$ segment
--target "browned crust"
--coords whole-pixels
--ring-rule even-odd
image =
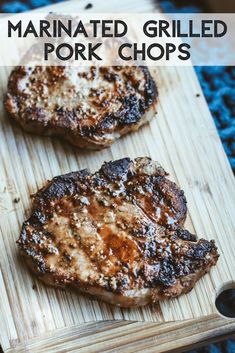
[[[95,79],[98,74],[103,81],[114,86],[112,100],[113,98],[117,108],[112,111],[108,109],[110,99],[107,92],[102,94],[97,90],[90,89],[89,94],[83,98],[92,104],[93,108],[97,110],[97,117],[89,111],[85,112],[82,107],[75,103],[73,107],[67,106],[66,102],[50,106],[51,93],[54,86],[58,90],[58,94],[62,100],[66,99],[64,90],[68,91],[67,93],[72,95],[71,99],[76,100],[76,86],[71,88],[73,92],[68,93],[71,87],[63,86],[67,81],[71,80],[65,68],[61,67],[49,67],[45,68],[39,67],[34,68],[26,67],[17,67],[12,72],[9,79],[8,87],[8,91],[5,98],[5,108],[13,119],[19,123],[24,130],[38,134],[59,136],[68,141],[76,147],[99,149],[110,145],[117,138],[124,134],[137,129],[152,118],[155,113],[155,106],[158,94],[156,85],[147,67],[134,67],[120,68],[116,67],[110,68],[106,67],[102,67],[94,73],[94,68],[90,68],[91,72],[87,82]],[[138,80],[138,73],[142,72],[142,78]],[[140,88],[141,81],[144,81],[144,88]],[[86,123],[84,123],[84,114],[86,114]],[[75,76],[77,68],[73,68]],[[85,79],[79,72],[80,78]],[[44,101],[39,105],[38,100]],[[44,95],[45,90],[50,92]],[[122,82],[120,85],[118,79]]]
[[[35,194],[31,216],[23,225],[18,243],[30,266],[45,283],[62,287],[70,286],[82,292],[89,293],[108,302],[124,306],[137,306],[177,296],[191,290],[197,280],[207,272],[217,263],[218,253],[214,241],[208,241],[203,239],[197,240],[195,235],[182,228],[186,214],[186,202],[183,192],[172,182],[165,177],[165,172],[159,167],[153,167],[146,169],[144,165],[151,165],[152,161],[148,158],[132,160],[125,158],[120,160],[103,164],[100,170],[93,175],[87,170],[79,171],[56,177]],[[102,284],[95,280],[85,281],[75,274],[71,275],[68,270],[59,271],[48,267],[47,260],[48,248],[46,244],[48,238],[53,240],[57,236],[46,231],[45,226],[54,211],[55,204],[66,199],[75,200],[77,195],[92,197],[97,189],[111,199],[112,203],[128,203],[144,212],[142,216],[147,218],[142,223],[141,227],[131,224],[131,239],[129,244],[121,240],[113,250],[120,259],[124,259],[120,268],[124,270],[123,275],[114,288],[109,276]],[[126,260],[131,265],[133,254],[137,251],[137,261],[142,264],[138,270],[138,274],[134,273],[130,268],[126,267]],[[153,202],[149,210],[149,200],[143,205],[142,193]],[[57,244],[58,250],[63,261],[67,261],[66,255]],[[90,261],[97,261],[96,257],[84,248],[83,250],[90,256]],[[107,244],[112,244],[114,235],[112,234],[107,237]],[[158,217],[152,216],[154,207],[158,208]],[[126,274],[130,280],[128,285],[124,281]],[[102,265],[97,262],[98,269],[102,273]],[[104,208],[100,205],[99,212],[103,212]]]
[[[174,286],[159,283],[155,283],[155,286],[143,289],[145,293],[141,292],[131,295],[120,288],[114,292],[108,285],[104,288],[96,285],[87,285],[87,283],[81,281],[74,283],[64,278],[48,271],[42,273],[38,270],[38,266],[32,258],[26,255],[24,251],[20,251],[24,257],[28,266],[41,281],[47,285],[63,289],[69,288],[85,295],[92,299],[96,298],[113,305],[116,305],[124,308],[144,306],[148,304],[153,304],[162,300],[168,300],[179,296],[180,295],[189,293],[193,288],[198,280],[210,271],[211,266],[215,266],[219,256],[213,241],[212,240],[209,252],[213,253],[213,258],[211,262],[203,263],[199,264],[199,268],[182,280],[182,278],[176,279]]]

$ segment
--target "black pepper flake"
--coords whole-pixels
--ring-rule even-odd
[[[66,260],[66,261],[71,262],[72,258],[65,250],[62,255],[63,255]]]
[[[94,6],[90,3],[89,3],[85,6],[85,10],[90,9]]]
[[[200,94],[198,93],[197,92],[196,97],[200,97]]]
[[[18,197],[19,198],[14,198],[13,202],[16,203],[16,204],[20,202],[20,198]]]

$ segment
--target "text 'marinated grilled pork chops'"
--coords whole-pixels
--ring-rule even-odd
[[[11,73],[8,84],[8,91],[5,101],[5,107],[12,117],[27,131],[44,135],[57,135],[68,141],[75,146],[95,149],[99,149],[110,145],[116,139],[122,135],[137,129],[152,118],[155,114],[156,110],[157,90],[156,85],[147,67],[51,67],[38,67],[17,67]]]
[[[176,184],[167,179],[164,170],[149,158],[138,158],[134,160],[126,158],[120,160],[103,164],[99,171],[93,174],[86,170],[79,171],[56,177],[51,181],[34,196],[32,215],[23,225],[18,243],[30,266],[44,282],[52,285],[65,287],[70,286],[113,304],[125,307],[143,305],[167,298],[174,297],[187,292],[194,286],[195,282],[216,264],[218,255],[214,241],[200,240],[183,228],[186,215],[186,201],[183,193]]]

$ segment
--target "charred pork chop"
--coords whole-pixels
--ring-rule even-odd
[[[51,181],[34,196],[33,209],[30,218],[24,223],[18,243],[30,266],[44,282],[57,286],[71,286],[81,291],[95,296],[107,302],[125,307],[143,305],[167,298],[174,297],[187,292],[194,286],[195,282],[216,264],[218,255],[214,241],[200,240],[186,230],[182,228],[186,214],[186,201],[183,193],[174,183],[167,179],[164,170],[154,162],[147,158],[138,158],[133,161],[127,158],[104,164],[99,171],[92,175],[87,169],[56,177]]]
[[[75,146],[98,149],[108,146],[116,139],[122,135],[137,129],[152,118],[155,113],[155,105],[157,98],[157,89],[155,83],[146,67],[90,67],[86,68],[68,67],[17,67],[11,74],[8,85],[8,91],[5,101],[5,107],[12,117],[27,131],[39,134],[61,136]]]

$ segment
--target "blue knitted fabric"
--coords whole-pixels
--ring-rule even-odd
[[[196,67],[196,71],[204,93],[222,141],[223,145],[232,167],[235,173],[235,68],[231,67]],[[20,1],[16,0],[10,1],[0,1],[0,12],[6,12],[10,13],[21,12],[34,8],[43,6],[61,1],[59,0],[32,0]],[[203,12],[203,9],[198,6],[199,1],[193,0],[189,1],[185,0],[160,0],[160,3],[163,9],[166,13],[174,13],[178,12],[185,13],[190,13]],[[184,6],[186,2],[188,6]]]
[[[235,67],[214,67],[196,67],[196,71],[205,96],[220,136],[227,155],[234,172],[235,172]],[[166,1],[160,0],[160,3],[165,13],[196,13],[203,12],[203,8],[198,6],[198,1],[194,0],[189,1],[179,0]],[[192,3],[190,5],[185,6],[185,3]]]
[[[235,67],[196,67],[196,71],[205,96],[214,119],[225,150],[234,172],[235,172]],[[16,0],[10,1],[0,1],[0,11],[3,12],[13,13],[26,11],[30,9],[43,6],[60,1],[61,0],[34,0],[20,1]],[[193,5],[193,0],[189,1],[179,0],[174,0],[170,1],[164,0],[160,0],[161,6],[166,13],[174,13],[178,12],[185,13],[190,13],[203,12],[203,9],[199,7],[196,0],[194,2],[197,6]],[[191,5],[181,5],[190,1]]]
[[[235,67],[196,67],[196,71],[205,96],[212,114],[225,150],[234,172],[235,172]],[[5,1],[0,0],[0,12],[13,13],[26,11],[34,8],[43,6],[61,1],[62,0],[32,0],[20,1],[16,0],[10,1],[5,0]],[[203,8],[198,6],[199,1],[175,0],[170,1],[164,0],[157,0],[159,1],[165,13],[174,13],[178,12],[185,13],[196,13],[203,12]],[[230,339],[216,344],[212,344],[200,349],[191,351],[188,353],[235,353],[235,340]]]
[[[196,67],[196,71],[205,96],[223,144],[225,150],[234,172],[235,172],[235,67]],[[203,12],[203,8],[198,7],[198,1],[176,0],[168,1],[160,0],[160,3],[165,13],[198,13]],[[197,350],[193,350],[187,353],[235,353],[235,340],[230,339],[216,344],[212,344]]]

